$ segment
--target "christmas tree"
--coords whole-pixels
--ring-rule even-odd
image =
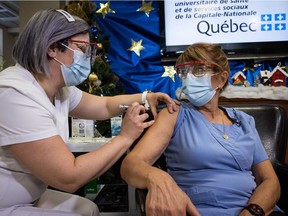
[[[96,13],[97,7],[95,3],[87,0],[82,0],[80,1],[70,1],[66,6],[65,10],[71,14],[79,17],[86,21],[90,26],[90,41],[97,44],[97,52],[96,59],[93,65],[91,65],[91,72],[87,79],[83,83],[78,86],[81,90],[97,95],[114,96],[112,95],[122,94],[125,92],[124,88],[119,79],[114,73],[110,67],[109,60],[107,56],[110,46],[109,36],[104,36],[104,32],[97,24],[97,19],[99,19],[102,14]]]
[[[95,61],[93,65],[91,65],[91,72],[87,79],[77,87],[84,91],[88,92],[95,95],[106,96],[111,96],[125,93],[124,87],[117,76],[115,75],[110,66],[108,57],[107,56],[110,46],[110,42],[108,37],[103,36],[104,32],[97,24],[97,20],[102,17],[102,14],[97,13],[97,7],[95,3],[91,1],[85,0],[79,1],[70,1],[66,6],[65,10],[71,14],[79,17],[86,21],[90,26],[90,42],[97,43],[97,53]],[[121,161],[117,163],[98,179],[98,183],[103,184],[114,183],[124,183],[120,176],[119,168],[122,159],[119,160]],[[95,129],[94,134],[96,137],[100,136],[107,137],[111,137],[111,132],[110,119],[107,120],[95,121]]]

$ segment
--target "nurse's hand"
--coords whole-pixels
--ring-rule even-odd
[[[130,139],[131,140],[131,144],[139,137],[144,130],[146,128],[151,126],[154,122],[154,120],[148,121],[145,120],[149,117],[149,115],[146,111],[145,107],[136,102],[133,103],[133,104],[129,106],[127,110],[121,124],[121,130],[119,135]]]
[[[147,100],[154,118],[156,118],[157,114],[157,106],[162,103],[166,103],[167,108],[170,113],[172,113],[178,110],[179,106],[176,105],[179,105],[179,101],[173,99],[167,94],[159,92],[153,93],[154,92],[149,92],[146,97],[146,101]]]

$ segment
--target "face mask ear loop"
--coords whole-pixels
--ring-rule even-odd
[[[66,45],[60,42],[59,42],[61,45],[74,52],[74,50]]]
[[[64,65],[62,62],[55,58],[52,58],[59,63],[59,64]]]
[[[218,89],[220,94],[221,94],[223,90],[223,87],[221,87],[217,86],[215,89],[215,91],[218,91]]]
[[[60,42],[58,43],[70,50],[74,52],[74,50],[64,44]],[[52,58],[60,64],[62,65],[66,65],[62,63],[62,62],[55,58]]]
[[[184,93],[183,92],[184,89],[186,89],[186,86],[185,86],[181,88],[179,95],[179,100],[187,99],[186,98],[186,97]]]
[[[185,86],[182,88],[181,89],[179,96],[180,100],[182,98],[183,88],[184,90]]]

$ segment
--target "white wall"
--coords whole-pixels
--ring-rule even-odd
[[[3,68],[3,31],[4,30],[0,29],[0,72]]]
[[[41,9],[54,8],[63,8],[65,4],[66,1],[52,0],[54,1],[19,1],[19,27],[20,33],[28,21],[32,16],[35,12]],[[0,26],[1,33],[0,44],[0,56],[1,54],[1,49],[5,61],[4,68],[14,65],[15,63],[12,58],[12,52],[13,46],[18,36],[18,32],[12,32],[7,30],[7,28]],[[0,64],[1,62],[1,57],[0,59]]]

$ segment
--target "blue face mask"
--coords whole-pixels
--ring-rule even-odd
[[[198,107],[202,106],[210,101],[216,93],[216,90],[219,88],[213,89],[211,82],[211,77],[214,75],[210,74],[207,74],[201,77],[195,77],[195,76],[191,74],[187,74],[186,78],[182,79],[182,91],[186,97],[193,105]]]
[[[74,60],[72,64],[70,65],[65,65],[57,59],[55,57],[54,59],[61,64],[61,69],[63,78],[66,86],[75,86],[80,84],[87,78],[90,73],[91,70],[90,57],[84,56],[86,55],[82,52],[77,50],[74,50],[67,46],[63,44],[62,45],[74,52]]]

